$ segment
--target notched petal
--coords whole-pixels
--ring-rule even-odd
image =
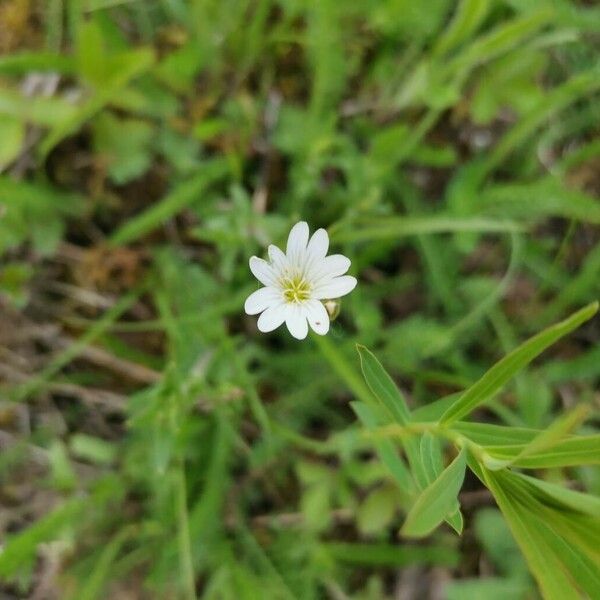
[[[276,282],[276,276],[272,266],[266,261],[255,256],[252,256],[249,261],[250,269],[254,276],[265,286],[274,286]]]
[[[245,301],[244,308],[245,312],[250,315],[254,315],[263,311],[270,306],[280,302],[280,296],[275,289],[268,287],[264,287],[252,293]]]
[[[316,287],[313,293],[313,298],[318,299],[339,298],[351,292],[357,286],[357,281],[355,277],[347,275],[336,277],[321,284]]]

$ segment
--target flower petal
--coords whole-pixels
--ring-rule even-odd
[[[321,261],[326,257],[329,245],[329,240],[327,231],[321,228],[315,231],[308,243],[307,252],[310,261]]]
[[[297,339],[301,340],[306,338],[308,331],[308,326],[306,314],[303,306],[296,304],[291,304],[287,306],[285,321],[290,334]]]
[[[249,315],[254,315],[260,313],[270,306],[278,303],[281,299],[281,293],[273,287],[264,287],[254,292],[246,299],[244,307],[245,312]]]
[[[305,257],[309,234],[308,224],[305,222],[300,222],[293,226],[289,234],[287,243],[286,254],[288,259],[292,264],[299,265],[303,263]]]
[[[276,274],[283,270],[287,264],[287,260],[286,256],[282,250],[278,247],[271,244],[268,248],[268,254],[274,270]]]
[[[285,321],[286,315],[285,305],[283,303],[269,306],[259,317],[257,323],[258,328],[261,332],[266,333],[272,331],[281,325]]]
[[[353,276],[343,275],[345,276],[335,277],[322,283],[317,285],[312,293],[312,297],[316,299],[320,299],[339,298],[351,292],[355,287],[358,281]]]
[[[320,335],[325,335],[329,331],[330,321],[329,316],[322,302],[315,300],[311,300],[305,303],[305,307],[308,323],[315,332]]]
[[[329,279],[342,275],[347,272],[351,264],[350,259],[340,254],[334,254],[326,257],[311,269],[309,276],[314,283],[318,283],[321,280],[326,278]],[[326,283],[323,280],[322,283]]]
[[[255,256],[252,256],[249,261],[250,269],[255,277],[265,286],[276,286],[276,276],[273,267],[266,261]]]

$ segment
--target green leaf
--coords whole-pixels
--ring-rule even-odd
[[[438,478],[423,491],[409,512],[400,533],[409,537],[424,537],[433,531],[453,509],[464,478],[466,463],[466,450],[463,448],[455,459],[442,473]]]
[[[85,506],[82,499],[74,499],[63,504],[38,520],[28,528],[16,534],[9,536],[3,543],[3,547],[0,553],[0,577],[6,579],[14,577],[19,570],[32,568],[40,543],[56,539],[64,529],[69,527],[79,519]]]
[[[63,192],[46,185],[16,180],[10,177],[0,175],[0,197],[5,211],[0,220],[0,253],[16,246],[25,241],[32,241],[36,250],[43,254],[51,253],[61,239],[66,217],[80,214],[85,205],[85,197]]]
[[[494,577],[486,577],[481,579],[464,579],[451,581],[445,588],[445,600],[483,600],[505,600],[508,598],[513,598],[517,599],[528,598],[527,593],[531,591],[529,585],[525,582],[513,579]]]
[[[561,180],[553,176],[547,176],[530,183],[513,183],[500,185],[494,184],[477,195],[476,202],[486,215],[496,215],[500,217],[520,220],[525,219],[539,220],[552,216],[573,219],[596,224],[600,223],[600,206],[595,198],[579,190],[566,187]]]
[[[521,458],[517,458],[523,449],[525,445],[499,446],[484,446],[485,451],[496,460],[509,460],[513,466],[521,468],[546,468],[600,464],[600,434],[595,435],[575,436],[563,440],[557,443],[550,449],[544,450]]]
[[[69,441],[70,450],[74,455],[98,464],[110,464],[116,458],[117,449],[114,443],[110,443],[100,438],[80,433],[72,435]]]
[[[498,362],[461,396],[442,416],[441,423],[449,424],[467,415],[474,409],[489,399],[501,389],[512,377],[546,349],[562,337],[569,333],[596,314],[599,305],[597,301],[583,308],[563,321],[548,328],[530,339]]]
[[[410,418],[410,412],[408,408],[407,403],[394,382],[377,359],[365,346],[357,345],[357,350],[359,354],[362,372],[368,386],[374,395],[388,411],[393,420],[401,424],[406,424]]]
[[[528,457],[538,455],[543,452],[552,448],[569,433],[583,422],[590,412],[590,407],[586,405],[580,405],[565,415],[558,419],[547,429],[541,432],[530,442],[524,446],[522,450],[512,459],[504,460],[491,459],[490,462],[486,461],[486,467],[491,470],[496,470],[501,468],[505,468],[515,463],[521,462]]]
[[[470,38],[477,30],[487,15],[492,4],[490,0],[461,0],[452,19],[448,25],[438,38],[432,52],[433,56],[440,56],[448,53]]]
[[[526,480],[530,486],[531,494],[543,500],[545,504],[555,505],[562,510],[573,511],[577,511],[586,514],[595,518],[600,519],[600,498],[591,495],[566,488],[562,486],[520,473],[515,473],[516,477]]]
[[[582,97],[593,93],[600,88],[600,72],[597,66],[587,71],[577,73],[564,83],[545,94],[539,100],[519,122],[506,133],[496,145],[485,161],[484,172],[489,173],[502,163],[509,154],[519,147],[548,119],[569,105]]]
[[[151,49],[145,48],[140,48],[120,53],[112,58],[111,65],[111,72],[101,87],[88,99],[79,106],[70,114],[54,125],[39,146],[40,157],[46,157],[55,146],[68,136],[78,131],[80,127],[120,93],[123,88],[132,80],[148,70],[154,62],[154,55]]]
[[[152,156],[151,151],[151,146],[155,132],[153,127],[147,122],[136,119],[125,119],[119,118],[105,111],[97,116],[93,122],[94,143],[95,151],[103,156],[108,163],[108,173],[111,180],[118,185],[126,183],[142,175],[150,165]]]
[[[531,570],[537,581],[546,600],[563,600],[567,598],[579,598],[579,593],[562,568],[559,561],[548,552],[543,536],[534,525],[529,514],[501,484],[497,477],[504,472],[498,472],[497,476],[486,470],[483,470],[486,485],[491,491],[527,561]]]
[[[542,430],[516,427],[508,427],[500,425],[486,423],[468,422],[459,421],[452,424],[450,428],[464,436],[479,445],[484,445],[484,446],[497,444],[504,445],[522,445],[528,443],[541,433]]]
[[[360,532],[364,535],[371,535],[381,533],[391,522],[394,517],[396,506],[396,496],[392,487],[381,487],[370,492],[361,504],[357,513],[357,525]]]
[[[45,126],[58,127],[63,123],[74,117],[77,112],[77,107],[63,99],[55,97],[51,97],[35,96],[31,98],[25,98],[21,92],[3,86],[0,90],[0,114],[15,118],[24,123],[29,122]]]
[[[565,512],[545,503],[538,490],[526,480],[506,470],[494,473],[485,469],[482,473],[486,483],[494,495],[542,590],[544,597],[552,600],[562,598],[580,598],[580,590],[585,592],[591,597],[597,597],[600,592],[600,554],[597,548],[597,538],[600,531],[595,520],[583,515]],[[586,524],[591,531],[587,534],[585,528]]]
[[[80,600],[94,600],[101,597],[101,594],[110,580],[115,561],[124,544],[133,534],[135,530],[126,527],[120,531],[107,543],[103,546],[91,573],[86,577],[84,585],[78,592],[77,598]]]
[[[4,168],[16,158],[21,150],[25,137],[25,124],[19,119],[6,115],[0,114],[0,139],[2,142],[0,145],[0,171]]]
[[[403,492],[410,495],[414,489],[414,484],[411,475],[404,462],[400,457],[392,441],[388,439],[375,438],[374,443],[378,454],[381,460],[388,469],[396,481]],[[372,430],[379,426],[380,424],[375,412],[370,406],[362,402],[355,401],[350,404],[352,408],[361,422],[368,430]]]

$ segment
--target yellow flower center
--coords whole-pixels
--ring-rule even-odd
[[[283,289],[283,293],[284,299],[288,302],[300,302],[309,299],[310,295],[310,285],[300,276],[294,276],[292,277],[288,277],[281,280],[281,285]]]

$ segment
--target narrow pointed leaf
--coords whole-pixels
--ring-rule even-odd
[[[600,464],[600,434],[583,436],[572,436],[557,443],[550,449],[542,450],[523,457],[517,457],[525,446],[521,445],[489,446],[484,446],[485,451],[494,459],[501,461],[510,461],[513,466],[521,468],[548,468]]]
[[[513,376],[527,365],[540,354],[559,339],[572,331],[591,318],[599,310],[597,301],[583,308],[563,321],[548,328],[530,339],[499,361],[459,398],[444,414],[441,419],[442,423],[449,424],[463,418],[473,410],[496,394]]]
[[[523,460],[528,457],[538,455],[556,446],[558,442],[563,440],[567,434],[583,422],[590,410],[588,406],[584,405],[580,405],[570,412],[557,420],[547,429],[541,432],[529,443],[513,458],[505,460],[492,459],[486,465],[489,469],[494,470],[507,467]]]
[[[490,489],[512,532],[514,537],[525,557],[531,570],[539,585],[545,600],[563,600],[567,598],[579,598],[579,593],[554,555],[548,552],[543,537],[533,525],[529,514],[522,506],[502,484],[500,477],[504,472],[493,473],[487,470],[483,470],[486,486]]]
[[[361,367],[365,380],[370,390],[375,396],[386,408],[395,421],[401,424],[405,424],[410,418],[410,413],[405,400],[392,379],[374,355],[365,346],[357,345],[357,349],[360,357]]]

